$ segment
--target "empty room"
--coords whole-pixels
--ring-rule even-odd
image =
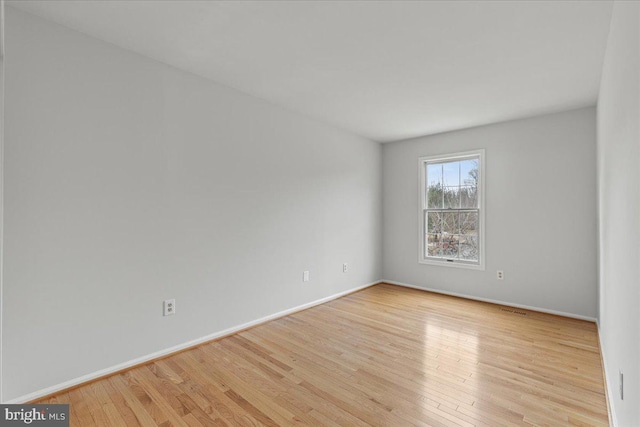
[[[376,1],[0,0],[0,426],[603,426],[640,427],[640,1]]]

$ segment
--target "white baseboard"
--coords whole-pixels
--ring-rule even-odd
[[[594,322],[596,322],[596,318],[570,313],[536,307],[491,299],[442,290],[418,286],[390,280],[383,280],[380,282],[421,290],[442,294],[474,300],[519,308],[567,317]]]
[[[284,316],[316,306],[383,282],[381,280],[370,283],[292,308],[282,311],[242,324],[220,331],[165,349],[94,372],[15,398],[3,403],[8,404],[20,404],[32,401],[40,398],[117,372],[167,355],[217,339]]]
[[[612,427],[618,426],[617,419],[614,406],[611,403],[611,398],[616,395],[613,394],[612,383],[610,374],[608,375],[604,349],[602,341],[601,329],[598,320],[596,320],[596,323],[598,331],[598,336],[601,358],[602,356],[602,367],[605,381],[606,389],[605,388],[607,407],[608,407],[609,423]]]

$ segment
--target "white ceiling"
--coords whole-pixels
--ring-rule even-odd
[[[424,1],[369,1],[262,2],[158,1],[12,1],[12,6],[242,91],[369,138],[383,142],[595,104],[609,25],[612,1]]]

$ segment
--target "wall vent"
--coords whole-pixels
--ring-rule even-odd
[[[516,309],[505,307],[500,307],[499,310],[502,311],[506,312],[520,315],[525,316],[527,315],[527,312],[521,311]]]

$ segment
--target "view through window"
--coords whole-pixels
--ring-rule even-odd
[[[481,189],[481,170],[482,152],[471,154],[447,156],[436,158],[422,158],[421,163],[423,180],[422,185],[422,234],[423,238],[421,258],[426,261],[454,262],[472,265],[480,265],[481,251],[481,205],[480,201]]]

